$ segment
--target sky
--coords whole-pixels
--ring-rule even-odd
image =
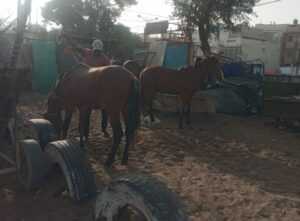
[[[167,2],[171,2],[171,0],[137,0],[138,4],[134,6],[128,7],[122,14],[118,21],[123,24],[130,27],[132,31],[142,33],[146,22],[149,22],[169,19],[172,13],[172,6]],[[267,23],[276,22],[277,24],[284,23],[291,23],[296,17],[300,22],[300,0],[282,0],[272,4],[256,7],[254,9],[257,15],[258,16],[252,16],[251,24],[260,23]],[[32,4],[31,22],[34,23],[39,22],[40,24],[42,20],[41,13],[41,8],[48,0],[32,0]],[[17,0],[1,0],[0,16],[5,17],[10,15],[15,16],[15,12],[16,4]],[[273,1],[271,0],[262,0],[261,2]]]

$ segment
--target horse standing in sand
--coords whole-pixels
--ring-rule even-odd
[[[108,115],[113,132],[113,142],[111,151],[106,162],[106,166],[111,166],[114,161],[116,153],[122,138],[123,134],[120,118],[122,114],[125,124],[125,128],[126,142],[123,155],[122,164],[127,164],[128,160],[128,151],[129,147],[134,141],[135,131],[137,130],[139,122],[139,82],[134,75],[121,66],[107,66],[96,68],[91,68],[82,64],[78,64],[73,70],[63,76],[58,82],[54,90],[48,99],[48,106],[47,115],[52,117],[48,119],[53,123],[56,128],[61,129],[61,110],[70,110],[79,109],[80,117],[79,121],[80,139],[81,146],[83,146],[84,127],[87,113],[90,109],[104,109]]]
[[[179,112],[179,128],[183,128],[183,121],[184,115],[186,118],[186,124],[190,124],[191,102],[194,95],[198,90],[205,90],[209,82],[215,83],[219,80],[223,80],[222,70],[218,60],[216,57],[209,57],[201,61],[197,62],[197,66],[193,67],[191,66],[183,68],[179,70],[175,70],[162,67],[151,67],[144,69],[140,76],[141,89],[141,93],[143,112],[147,107],[149,112],[152,123],[154,120],[152,102],[158,92],[161,93],[177,94],[179,97],[181,102],[181,106]]]

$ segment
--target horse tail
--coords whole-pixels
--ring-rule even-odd
[[[131,86],[128,101],[128,121],[126,129],[126,133],[127,133],[129,137],[133,137],[135,132],[138,128],[140,124],[140,85],[138,80],[136,79],[134,79]]]

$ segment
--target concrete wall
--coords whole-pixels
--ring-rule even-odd
[[[279,64],[280,58],[280,42],[263,41],[251,39],[245,39],[245,37],[242,41],[242,56],[243,60],[252,60],[259,59],[263,61],[265,65],[265,68],[267,72],[273,72],[279,69],[280,63]]]

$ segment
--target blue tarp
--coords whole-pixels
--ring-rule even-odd
[[[224,77],[239,76],[241,76],[243,73],[243,68],[241,63],[228,63],[224,64],[222,68],[224,75]]]

